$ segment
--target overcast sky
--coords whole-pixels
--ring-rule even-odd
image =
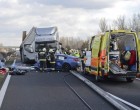
[[[64,0],[0,0],[0,43],[3,43],[4,45],[15,46],[19,46],[21,43],[22,35],[22,31],[26,30],[28,32],[33,26],[38,27],[42,27],[57,26],[58,28],[59,33],[60,37],[63,36],[69,37],[71,36],[84,38],[84,39],[89,36],[95,35],[99,30],[99,20],[103,17],[105,17],[109,23],[113,20],[122,15],[126,15],[124,16],[128,17],[132,16],[135,13],[140,13],[140,0],[69,0],[71,1]]]

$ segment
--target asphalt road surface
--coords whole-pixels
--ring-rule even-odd
[[[116,78],[112,79],[107,79],[100,82],[95,81],[95,77],[92,75],[82,75],[85,77],[101,88],[106,91],[114,95],[127,101],[135,105],[140,107],[140,80],[134,80],[134,82],[130,83],[126,82],[126,80],[124,79],[118,78],[114,79]]]
[[[65,75],[69,74],[70,73],[54,72],[45,73],[35,72],[28,72],[30,73],[26,73],[26,75],[16,76],[16,75],[11,77],[10,81],[2,106],[0,110],[90,110],[85,105],[74,93],[66,84],[63,79]],[[89,87],[72,75],[68,75],[70,76],[65,77],[65,79],[78,93],[94,110],[115,110],[115,108],[105,100],[92,90]]]

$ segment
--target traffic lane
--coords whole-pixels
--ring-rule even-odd
[[[59,73],[55,72],[49,73],[42,73],[30,72],[25,75],[17,76],[12,76],[3,102],[1,110],[48,110],[88,110],[88,109],[76,96],[66,85],[63,80],[64,75],[69,74],[67,73]],[[83,97],[87,97],[87,100],[89,97],[89,102],[94,106],[92,107],[100,106],[101,109],[98,110],[104,110],[104,106],[108,108],[108,110],[112,110],[113,107],[102,99],[102,98],[95,94],[84,84],[81,81],[74,77],[72,77],[67,80],[70,80],[71,84],[76,85],[74,86],[78,88],[78,91],[83,91],[85,96]],[[86,90],[87,88],[87,92]]]
[[[67,88],[62,79],[63,75],[64,74],[50,73],[35,73],[31,72],[33,73],[29,73],[24,76],[12,76],[9,86],[7,90],[6,94],[1,110],[46,110],[57,110],[55,109],[62,110],[78,110],[76,109],[83,110],[87,110],[87,109],[79,99],[73,94],[69,88]]]
[[[135,81],[131,83],[125,82],[127,81],[123,78],[114,78],[106,79],[100,82],[95,81],[95,79],[94,75],[84,75],[83,73],[83,77],[84,76],[88,79],[94,83],[98,86],[102,88],[104,90],[112,94],[117,96],[118,97],[123,99],[129,102],[138,106],[140,106],[139,99],[140,101],[140,81],[138,80],[133,80]]]
[[[72,75],[70,75],[65,78],[66,80],[73,89],[87,102],[91,107],[92,108],[95,110],[106,110],[104,109],[109,110],[116,110],[116,108],[107,101],[97,93],[94,91],[88,86],[83,82],[71,74]],[[73,79],[72,81],[70,80]]]

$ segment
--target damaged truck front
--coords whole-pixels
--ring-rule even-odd
[[[61,49],[60,45],[59,44],[59,37],[57,27],[53,27],[41,28],[33,27],[27,35],[26,34],[25,30],[23,33],[23,41],[21,45],[20,46],[21,61],[25,63],[29,61],[36,61],[37,59],[37,52],[42,51],[39,49],[44,49],[42,48],[47,46],[45,45],[48,45],[53,48],[55,48],[55,49],[60,51]]]

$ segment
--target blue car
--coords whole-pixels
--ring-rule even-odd
[[[61,54],[56,54],[56,64],[55,69],[57,70],[68,71],[72,69],[75,69],[81,65],[80,59],[77,57],[69,55]]]
[[[56,54],[55,57],[56,60],[55,63],[56,61],[55,66],[55,70],[57,70],[68,71],[72,69],[77,69],[75,68],[80,67],[81,63],[80,59],[77,57],[69,55],[63,54]],[[37,63],[36,62],[34,66],[38,71],[40,67],[40,66],[39,62],[38,62]],[[48,70],[50,68],[51,69],[49,61],[47,64],[48,66]]]

